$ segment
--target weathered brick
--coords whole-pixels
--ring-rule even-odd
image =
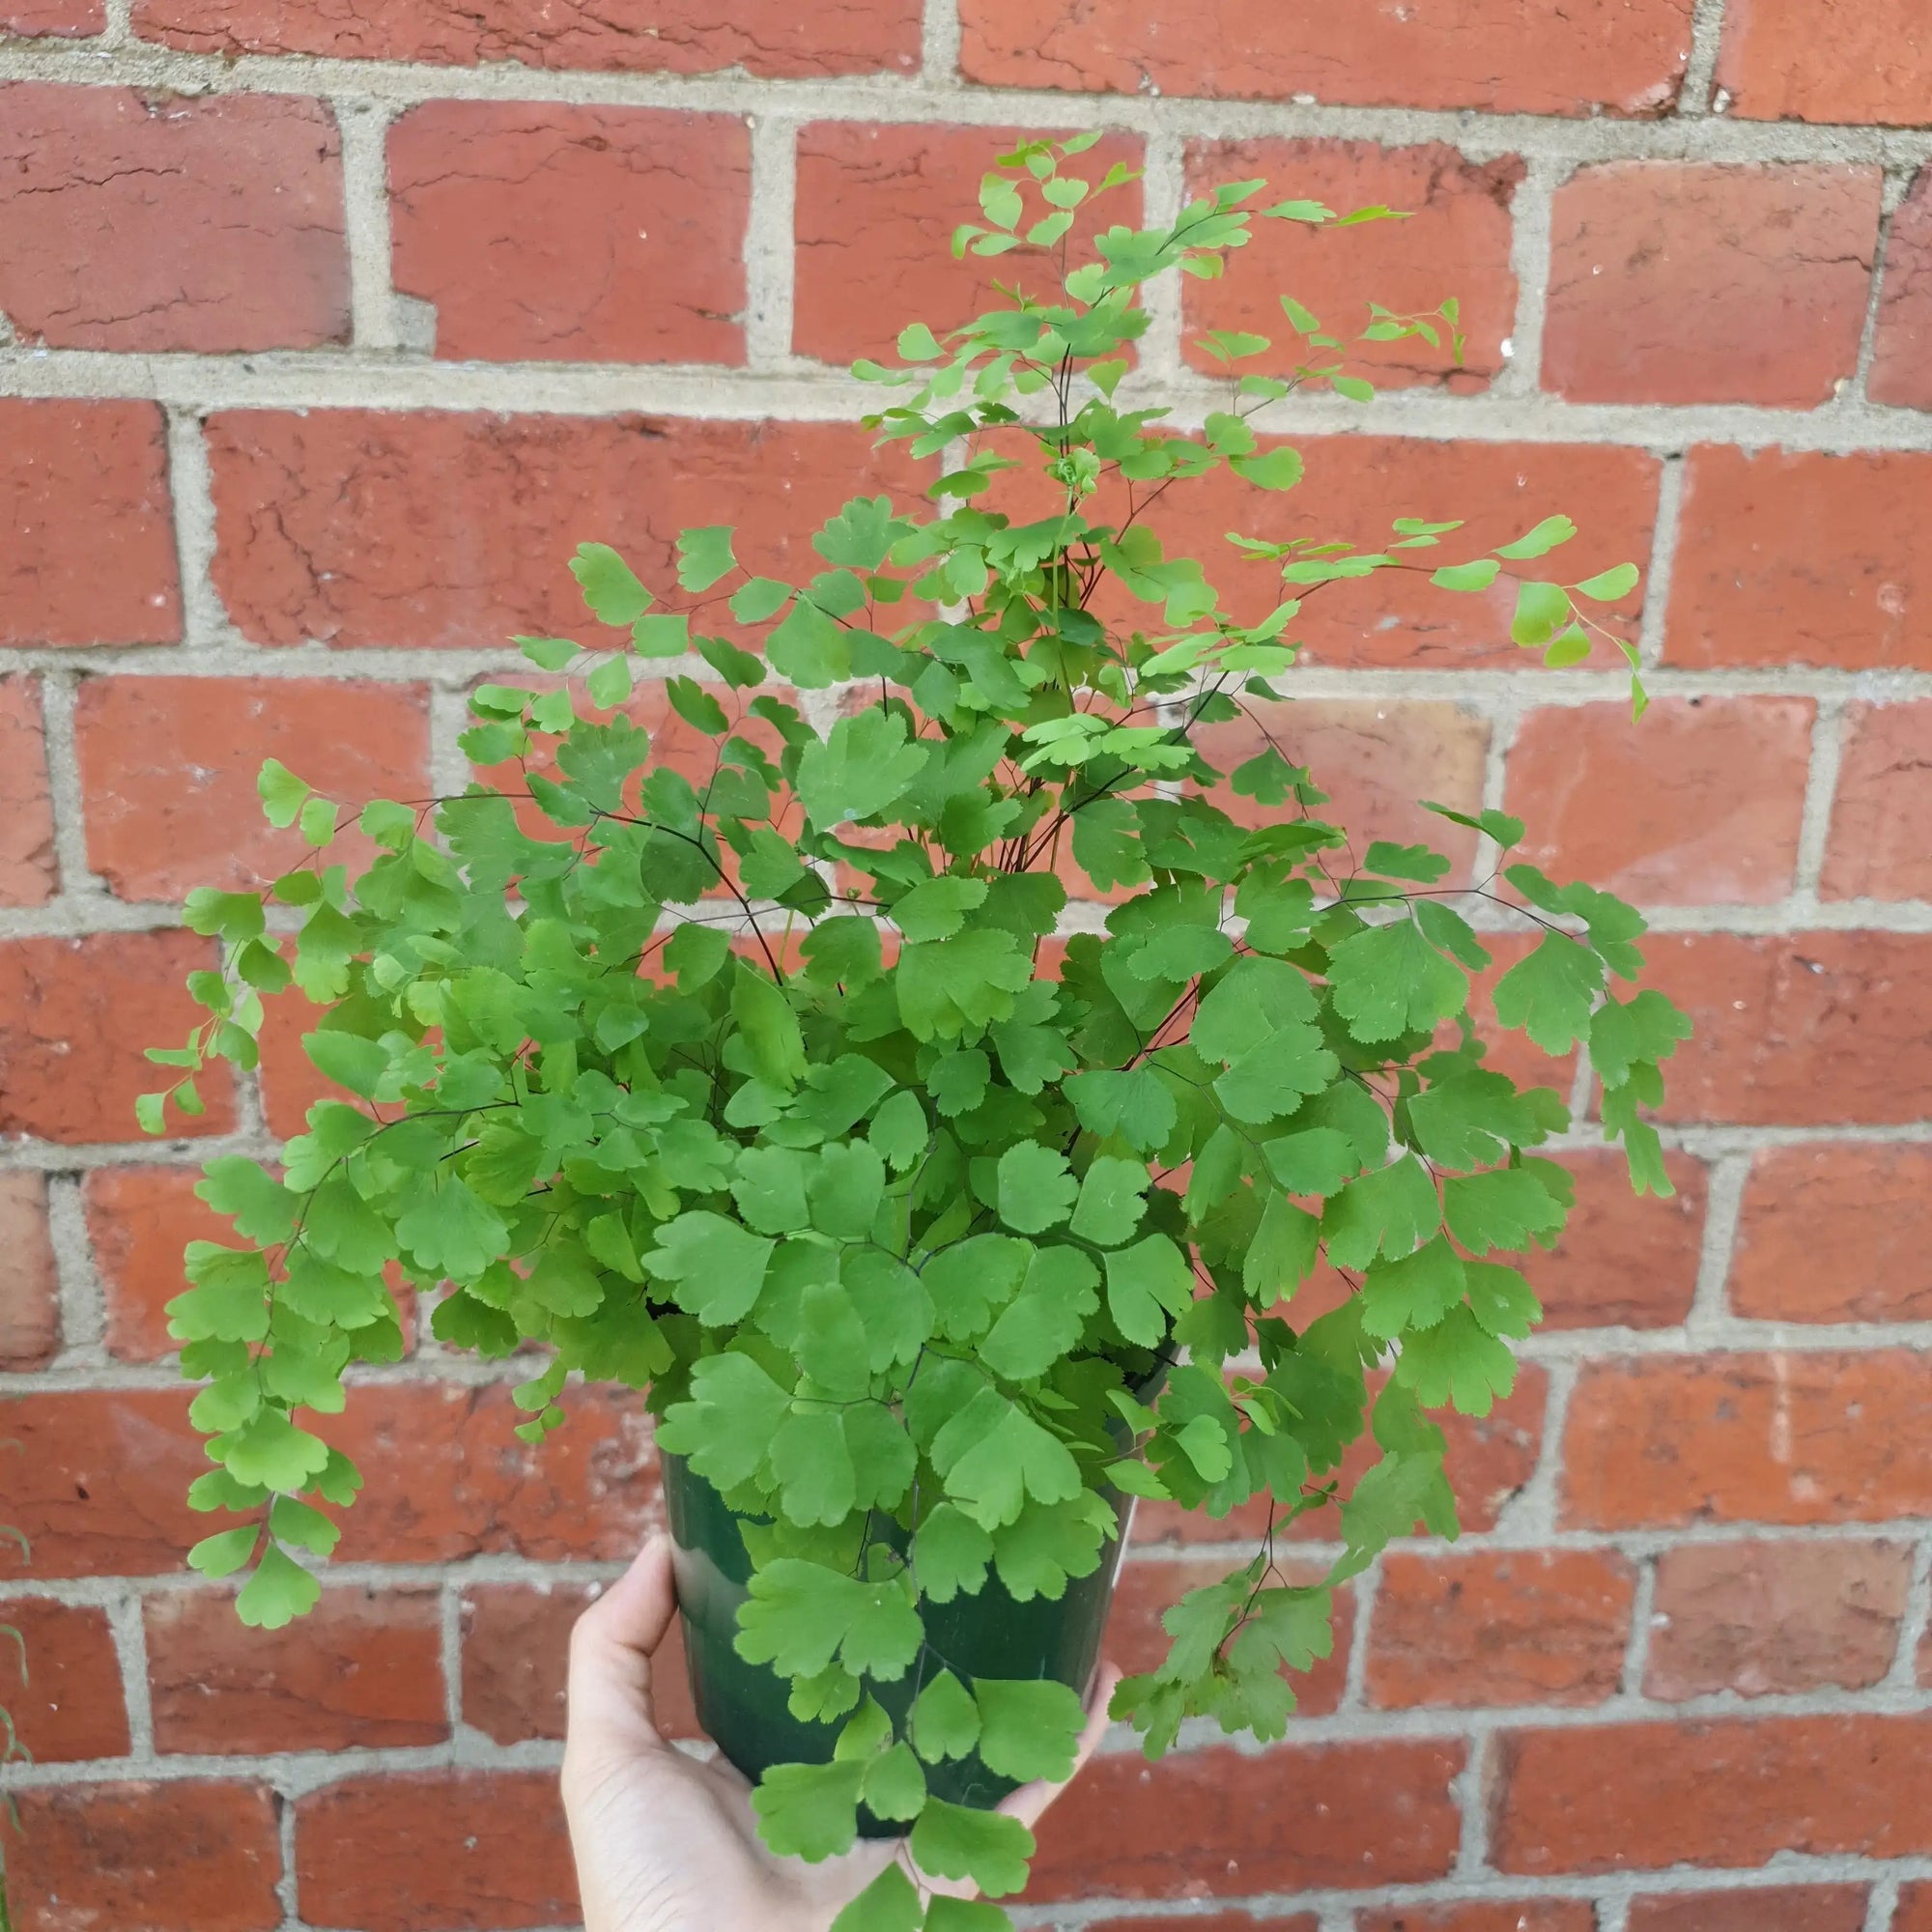
[[[1932,701],[1879,704],[1855,699],[1846,709],[1841,760],[1819,891],[1827,898],[1922,899],[1932,895],[1932,853],[1922,828],[1932,821]]]
[[[750,203],[750,144],[746,123],[733,116],[543,103],[445,100],[414,106],[391,125],[388,155],[395,286],[436,305],[436,354],[444,359],[735,362],[743,356],[743,238]]]
[[[61,1333],[56,1264],[49,1237],[45,1178],[33,1171],[0,1172],[0,1253],[8,1258],[0,1275],[0,1370],[20,1371],[39,1366],[52,1357],[60,1346]]]
[[[1422,0],[1406,7],[1283,8],[1246,15],[1235,36],[1204,31],[1201,15],[1179,0],[1054,0],[1047,8],[1012,0],[964,0],[961,67],[968,79],[991,84],[1097,92],[1267,99],[1314,98],[1325,102],[1571,115],[1660,113],[1675,100],[1690,51],[1690,0],[1584,0],[1557,14],[1528,14],[1509,0]]]
[[[1873,360],[1867,379],[1867,393],[1874,401],[1932,411],[1932,167],[1922,168],[1890,221],[1878,311]]]
[[[355,1389],[341,1416],[312,1418],[317,1433],[341,1448],[358,1464],[366,1483],[354,1507],[342,1513],[342,1561],[442,1562],[479,1553],[512,1553],[542,1561],[628,1559],[664,1518],[657,1470],[640,1396],[624,1388],[588,1387],[573,1392],[565,1404],[568,1422],[535,1448],[522,1443],[511,1433],[519,1418],[504,1384],[477,1387],[439,1383],[410,1386],[390,1384]]]
[[[1855,8],[1831,8],[1824,18],[1804,0],[1747,0],[1727,13],[1717,73],[1718,84],[1730,98],[1725,112],[1747,119],[1918,126],[1925,122],[1928,92],[1932,92],[1932,27],[1914,0],[1860,0]]]
[[[315,1610],[280,1632],[243,1627],[227,1593],[183,1592],[149,1598],[144,1612],[156,1748],[163,1753],[245,1754],[431,1745],[448,1735],[441,1673],[440,1599],[436,1590],[424,1586],[384,1589],[327,1587]]]
[[[0,676],[0,905],[30,906],[44,904],[58,889],[40,689],[29,676]]]
[[[1271,1748],[1259,1758],[1217,1747],[1170,1756],[1152,1766],[1137,1753],[1097,1757],[1042,1822],[1029,1898],[1047,1902],[1097,1893],[1123,1899],[1179,1898],[1422,1882],[1445,1875],[1455,1857],[1461,1825],[1450,1788],[1463,1764],[1463,1746],[1449,1741],[1381,1741]]]
[[[477,1583],[465,1591],[461,1605],[463,1721],[502,1745],[534,1738],[561,1739],[565,1733],[568,1648],[571,1627],[600,1592],[597,1584],[545,1583]],[[652,1702],[659,1732],[673,1739],[699,1737],[687,1673],[681,1622],[674,1620],[664,1644],[651,1660]]]
[[[0,552],[0,645],[171,644],[181,636],[181,612],[163,417],[152,403],[0,399],[0,525],[9,534]]]
[[[799,129],[796,157],[793,351],[840,365],[860,356],[889,356],[899,329],[916,319],[940,331],[961,326],[988,307],[1005,305],[994,283],[1019,284],[1037,298],[1058,295],[1057,270],[1036,252],[953,259],[947,241],[960,222],[983,222],[978,197],[980,182],[998,156],[1026,135],[1018,128],[815,121]],[[1141,141],[1112,133],[1065,169],[1096,185],[1114,164],[1142,165]],[[1102,225],[1141,218],[1141,189],[1131,183],[1095,203]]]
[[[1598,1703],[1619,1689],[1634,1590],[1634,1572],[1627,1560],[1609,1551],[1511,1551],[1387,1555],[1371,1620],[1366,1684],[1369,1701],[1383,1708]]]
[[[272,644],[318,639],[340,645],[483,646],[527,631],[578,636],[588,621],[567,564],[582,540],[614,543],[648,583],[669,586],[680,529],[715,522],[738,525],[738,556],[752,568],[803,581],[824,566],[809,543],[818,525],[860,489],[906,494],[920,469],[901,454],[874,455],[868,434],[853,427],[634,417],[585,418],[330,410],[299,414],[243,412],[211,417],[209,433],[219,546],[213,573],[232,617],[248,637]]]
[[[361,1932],[497,1932],[564,1923],[577,1916],[576,1886],[554,1773],[456,1771],[353,1776],[310,1794],[297,1804],[295,1856],[300,1915],[310,1924],[361,1927]]]
[[[1825,1689],[1861,1690],[1879,1682],[1891,1666],[1910,1584],[1913,1552],[1908,1545],[1833,1540],[1813,1543],[1772,1541],[1679,1546],[1659,1558],[1652,1637],[1643,1689],[1649,1696],[1674,1700],[1730,1691],[1750,1696]]]
[[[1585,1364],[1571,1404],[1564,1457],[1563,1521],[1579,1527],[1617,1528],[1716,1521],[1802,1524],[1914,1517],[1932,1510],[1932,1360],[1904,1349],[1855,1353],[1806,1352],[1649,1357]]]
[[[1438,383],[1458,391],[1483,388],[1506,365],[1503,345],[1514,325],[1518,286],[1511,263],[1512,201],[1524,170],[1519,156],[1473,163],[1443,143],[1388,149],[1361,140],[1251,140],[1191,143],[1185,156],[1187,190],[1203,197],[1223,183],[1264,178],[1283,195],[1317,200],[1340,213],[1376,204],[1403,211],[1408,219],[1329,231],[1288,220],[1256,220],[1250,241],[1218,280],[1187,280],[1182,293],[1188,361],[1207,372],[1223,368],[1198,343],[1195,332],[1213,329],[1253,331],[1274,339],[1273,351],[1240,366],[1290,374],[1311,355],[1286,322],[1278,298],[1285,293],[1304,304],[1345,344],[1348,368],[1388,388]],[[1359,342],[1374,301],[1399,314],[1431,312],[1455,297],[1467,348],[1459,364],[1445,325],[1437,349],[1417,338],[1388,343]]]
[[[1892,1932],[1932,1932],[1932,1881],[1916,1881],[1901,1888],[1892,1924]]]
[[[1467,878],[1476,836],[1427,810],[1416,801],[1426,797],[1471,813],[1480,808],[1489,734],[1486,720],[1451,702],[1358,700],[1251,700],[1242,719],[1200,728],[1195,739],[1207,760],[1225,774],[1274,744],[1292,763],[1304,764],[1332,801],[1318,811],[1346,828],[1358,854],[1371,838],[1428,842],[1452,857],[1455,878]],[[1240,823],[1258,825],[1277,820],[1279,809],[1225,794],[1216,802]]]
[[[1204,1916],[1191,1914],[1183,1922],[1190,1932],[1318,1932],[1319,1921],[1313,1915],[1300,1913],[1283,1915],[1236,1910]],[[1106,1918],[1082,1922],[1089,1932],[1172,1932],[1176,1922],[1171,1916],[1153,1918],[1135,1916]]]
[[[1564,574],[1584,575],[1649,556],[1660,477],[1659,461],[1642,450],[1600,446],[1435,440],[1363,436],[1293,440],[1307,465],[1304,484],[1287,493],[1261,491],[1226,473],[1166,493],[1146,517],[1172,554],[1197,556],[1236,615],[1257,622],[1282,599],[1278,568],[1245,558],[1224,540],[1230,530],[1271,542],[1345,540],[1372,550],[1386,542],[1396,517],[1466,523],[1425,555],[1434,562],[1459,561],[1518,538],[1553,511],[1573,511],[1582,528]],[[1433,668],[1518,668],[1524,654],[1508,640],[1515,591],[1505,581],[1486,593],[1449,593],[1430,585],[1427,574],[1382,572],[1370,579],[1324,584],[1286,633],[1309,665]],[[1634,639],[1641,596],[1634,594],[1605,613],[1610,628]],[[1605,645],[1605,661],[1620,664]]]
[[[1881,1858],[1923,1854],[1932,1844],[1932,1816],[1920,1800],[1921,1768],[1932,1743],[1932,1714],[1904,1717],[1874,1716],[1719,1720],[1680,1724],[1634,1723],[1504,1734],[1492,1802],[1492,1854],[1499,1870],[1520,1873],[1657,1869],[1676,1863],[1753,1867],[1778,1855],[1850,1853]]]
[[[86,37],[103,32],[106,23],[103,0],[10,0],[0,8],[0,31],[21,37]]]
[[[65,1143],[119,1142],[135,1139],[135,1096],[172,1075],[142,1059],[147,1045],[178,1045],[201,1016],[184,990],[187,972],[216,963],[213,944],[183,930],[0,942],[0,1064],[7,1071],[0,1093],[0,1133],[25,1134]],[[198,1082],[207,1112],[200,1119],[181,1120],[171,1111],[169,1132],[176,1136],[228,1131],[233,1120],[232,1083],[221,1062]]]
[[[834,9],[801,8],[789,0],[745,0],[724,12],[699,0],[625,0],[615,7],[585,0],[500,0],[484,11],[447,0],[388,0],[377,9],[336,0],[293,9],[277,0],[136,0],[132,18],[137,35],[189,50],[229,55],[291,53],[465,66],[512,62],[535,69],[696,73],[740,67],[758,76],[804,76],[913,71],[920,63],[921,19],[918,0],[849,0]]]
[[[151,1361],[172,1354],[179,1345],[169,1334],[165,1304],[186,1289],[182,1257],[189,1240],[234,1241],[233,1226],[195,1197],[199,1169],[138,1165],[92,1169],[83,1179],[83,1206],[96,1266],[106,1303],[105,1339],[110,1353],[123,1360]]]
[[[34,1578],[149,1575],[173,1571],[209,1523],[185,1504],[187,1486],[209,1465],[200,1442],[186,1420],[187,1393],[169,1389],[38,1392],[9,1402],[5,1434],[22,1446],[10,1454],[7,1518],[29,1539]],[[10,1576],[27,1573],[25,1559],[10,1548],[0,1553]]]
[[[1772,903],[1793,887],[1815,707],[1808,698],[1695,698],[1656,700],[1636,724],[1626,701],[1542,707],[1524,717],[1508,755],[1508,809],[1529,826],[1520,855],[1560,879],[1581,877],[1638,904]]]
[[[1932,485],[1932,451],[1865,452],[1844,455],[1705,445],[1693,448],[1687,461],[1681,539],[1673,575],[1664,660],[1684,668],[1801,664],[1851,668],[1932,669],[1932,584],[1917,507]]]
[[[1846,1143],[1762,1149],[1754,1153],[1745,1194],[1729,1285],[1729,1303],[1740,1316],[1793,1321],[1885,1321],[1932,1320],[1932,1147]]]
[[[29,1599],[0,1600],[0,1625],[18,1633],[18,1643],[8,1637],[0,1663],[0,1701],[12,1718],[20,1746],[39,1763],[47,1764],[124,1756],[130,1747],[119,1664],[106,1613],[101,1608]]]
[[[1701,1162],[1673,1151],[1664,1155],[1666,1171],[1677,1192],[1670,1196],[1634,1195],[1622,1151],[1606,1149],[1561,1154],[1559,1161],[1576,1179],[1577,1198],[1563,1237],[1552,1251],[1532,1250],[1519,1264],[1544,1304],[1546,1324],[1552,1329],[1608,1326],[1647,1328],[1676,1325],[1689,1313],[1697,1279],[1709,1178]]]
[[[8,1880],[19,1932],[99,1932],[138,1927],[144,1932],[267,1932],[284,1922],[276,1889],[281,1873],[275,1794],[266,1785],[239,1782],[183,1781],[100,1784],[19,1792],[19,1833],[8,1849]]]
[[[21,336],[61,348],[220,353],[316,346],[348,338],[349,282],[339,136],[327,106],[316,99],[261,94],[149,95],[133,90],[21,83],[0,89],[0,307]]]
[[[1160,1617],[1188,1591],[1220,1581],[1244,1559],[1232,1556],[1184,1555],[1171,1558],[1135,1554],[1121,1567],[1114,1605],[1103,1642],[1103,1654],[1129,1675],[1153,1670],[1166,1659],[1172,1641]],[[1331,1715],[1339,1706],[1345,1691],[1355,1611],[1353,1593],[1346,1588],[1336,1592],[1333,1649],[1309,1671],[1290,1676],[1298,1713],[1305,1717]],[[1285,1562],[1280,1565],[1281,1580],[1293,1584],[1319,1584],[1326,1576],[1325,1566]]]
[[[339,804],[347,832],[327,858],[360,869],[376,848],[352,828],[362,806],[374,798],[419,799],[429,791],[427,689],[419,685],[350,684],[320,680],[106,677],[84,682],[75,708],[76,749],[83,789],[89,863],[124,899],[180,899],[196,887],[255,888],[301,862],[310,850],[295,827],[276,832],[263,817],[255,786],[264,759],[276,757]]]
[[[1705,1891],[1641,1895],[1632,1901],[1627,1922],[1630,1932],[1861,1932],[1865,1923],[1867,1891],[1857,1886],[1812,1885],[1754,1888],[1730,1891]]]
[[[1910,933],[1809,931],[1776,938],[1662,933],[1646,935],[1644,982],[1667,992],[1690,1016],[1696,1032],[1664,1065],[1666,1093],[1662,1118],[1759,1124],[1818,1124],[1916,1121],[1932,1072],[1932,943]]]
[[[1680,404],[1732,402],[1806,409],[1827,401],[1856,368],[1878,235],[1881,177],[1877,168],[1619,161],[1584,168],[1558,189],[1554,202],[1544,366],[1545,386],[1575,401]]]
[[[1404,1906],[1391,1911],[1356,1914],[1355,1932],[1595,1932],[1596,1918],[1593,1907],[1583,1899],[1535,1899],[1504,1902],[1478,1901],[1437,1905]]]

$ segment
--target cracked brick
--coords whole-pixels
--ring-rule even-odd
[[[52,820],[44,750],[41,696],[37,681],[24,675],[0,676],[0,905],[43,905],[58,889]]]
[[[1459,393],[1480,390],[1505,367],[1503,344],[1514,327],[1518,287],[1511,264],[1512,204],[1524,165],[1513,156],[1478,164],[1440,143],[1388,149],[1363,140],[1254,140],[1190,143],[1184,159],[1189,195],[1205,195],[1226,182],[1265,178],[1269,195],[1318,200],[1340,213],[1376,204],[1403,211],[1408,219],[1326,231],[1288,220],[1256,220],[1250,241],[1218,280],[1188,280],[1182,285],[1187,360],[1210,374],[1221,367],[1198,343],[1201,330],[1244,330],[1273,338],[1274,349],[1239,366],[1288,375],[1312,355],[1288,325],[1277,298],[1291,294],[1344,341],[1347,367],[1387,387],[1439,384]],[[1430,311],[1451,297],[1459,300],[1466,353],[1459,365],[1446,325],[1435,349],[1419,338],[1381,343],[1359,342],[1372,300],[1401,315]]]
[[[963,0],[961,67],[968,79],[988,84],[1094,92],[1273,99],[1308,97],[1326,103],[1567,115],[1662,113],[1674,103],[1689,58],[1692,0],[1571,0],[1568,6],[1526,8],[1518,0],[1415,0],[1397,6],[1296,4],[1248,10],[1237,32],[1216,33],[1185,0]]]
[[[1733,402],[1803,410],[1825,403],[1856,369],[1877,243],[1882,178],[1875,166],[1700,164],[1638,160],[1584,167],[1558,190],[1554,200],[1543,378],[1546,388],[1578,402],[1683,404]]]
[[[436,355],[447,358],[734,363],[743,359],[743,241],[750,202],[750,141],[745,122],[734,116],[548,104],[440,101],[408,110],[389,129],[388,157],[396,287],[436,306]]]
[[[920,0],[828,0],[806,9],[792,0],[740,0],[724,9],[712,0],[495,0],[486,9],[463,0],[319,0],[295,8],[280,0],[136,0],[132,19],[137,36],[185,49],[225,54],[304,54],[465,66],[512,61],[534,69],[701,73],[735,68],[765,78],[913,71],[920,62]]]
[[[20,337],[58,348],[219,353],[315,346],[346,340],[349,327],[349,280],[338,130],[325,103],[310,99],[244,94],[189,98],[119,89],[21,83],[0,89],[0,305]]]
[[[1868,394],[1876,402],[1932,411],[1932,166],[1921,169],[1890,222],[1878,311],[1873,361],[1867,384]]]

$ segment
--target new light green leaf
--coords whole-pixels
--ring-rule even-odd
[[[654,600],[615,550],[602,543],[581,543],[569,568],[580,584],[585,605],[598,621],[613,627],[631,626],[649,607]]]
[[[874,817],[899,798],[919,776],[929,756],[927,747],[911,743],[905,718],[874,707],[838,722],[827,740],[807,746],[800,761],[796,789],[810,820],[820,828]]]
[[[1016,1819],[992,1811],[979,1810],[931,1798],[913,1828],[909,1848],[921,1870],[933,1878],[969,1879],[991,1898],[1019,1892],[1026,1884],[1028,1864],[1036,1847],[1033,1833]]]
[[[1081,1488],[1078,1465],[1065,1444],[1006,1397],[987,1387],[940,1430],[931,1446],[931,1458],[949,1495],[982,1528],[995,1529],[1017,1519],[1028,1495],[1043,1503],[1070,1499]]]
[[[1406,1033],[1429,1030],[1465,1008],[1469,985],[1467,974],[1430,944],[1413,921],[1404,918],[1360,931],[1335,948],[1329,955],[1328,976],[1333,1006],[1354,1037],[1369,1044],[1393,1039]]]
[[[1038,1234],[1065,1222],[1074,1206],[1080,1184],[1072,1175],[1064,1152],[1033,1142],[1020,1142],[1008,1149],[998,1163],[998,1206],[1001,1220],[1022,1234]]]
[[[1155,1232],[1130,1247],[1106,1254],[1107,1305],[1117,1326],[1128,1340],[1148,1349],[1158,1347],[1172,1321],[1186,1311],[1194,1296],[1194,1276],[1185,1257],[1170,1236]]]
[[[653,1276],[674,1284],[677,1305],[708,1326],[722,1326],[741,1321],[756,1304],[777,1241],[760,1236],[710,1210],[693,1210],[677,1216],[658,1229],[658,1245],[640,1260]]]
[[[973,1689],[980,1719],[979,1748],[980,1758],[994,1773],[1025,1783],[1037,1779],[1059,1782],[1069,1776],[1087,1718],[1079,1697],[1068,1687],[1052,1679],[1009,1680],[975,1678]]]

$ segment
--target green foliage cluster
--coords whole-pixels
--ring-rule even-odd
[[[859,1806],[905,1824],[918,1871],[1016,1892],[1033,1844],[1018,1821],[927,1799],[925,1768],[972,1749],[1014,1778],[1065,1770],[1082,1717],[1064,1686],[960,1680],[923,1656],[922,1606],[985,1587],[1052,1598],[1109,1559],[1120,1492],[1225,1516],[1266,1495],[1275,1525],[1252,1562],[1172,1610],[1167,1662],[1122,1686],[1116,1707],[1160,1752],[1190,1717],[1276,1738],[1294,1705],[1288,1675],[1328,1651],[1331,1591],[1414,1525],[1456,1533],[1436,1408],[1487,1413],[1541,1311],[1513,1257],[1562,1231],[1572,1183],[1538,1149],[1569,1125],[1563,1100],[1492,1068],[1470,1017],[1471,976],[1492,964],[1468,901],[1512,903],[1539,939],[1492,986],[1496,1016],[1553,1057],[1587,1052],[1638,1189],[1670,1190],[1644,1110],[1687,1024],[1660,994],[1631,992],[1643,921],[1611,895],[1506,861],[1524,828],[1499,812],[1429,808],[1502,856],[1472,889],[1428,845],[1353,844],[1286,735],[1224,775],[1199,734],[1275,698],[1306,599],[1347,580],[1418,570],[1449,594],[1480,591],[1575,534],[1557,516],[1492,554],[1432,567],[1455,522],[1398,518],[1384,546],[1234,536],[1228,560],[1283,587],[1260,622],[1236,622],[1202,559],[1167,554],[1149,513],[1171,487],[1225,469],[1251,487],[1254,515],[1302,475],[1293,450],[1261,443],[1250,418],[1300,386],[1362,392],[1317,318],[1284,301],[1302,361],[1289,378],[1244,373],[1264,338],[1213,334],[1229,395],[1195,435],[1119,400],[1153,277],[1217,274],[1258,218],[1325,225],[1331,212],[1234,184],[1153,229],[1078,220],[1130,177],[1081,178],[1082,138],[1005,156],[955,249],[1029,252],[1053,279],[946,335],[907,327],[872,425],[945,469],[923,508],[856,497],[812,538],[823,568],[804,582],[749,573],[725,526],[686,532],[671,582],[646,585],[612,549],[587,543],[573,567],[609,649],[521,639],[535,667],[582,681],[476,689],[466,754],[522,776],[440,800],[368,803],[354,819],[378,852],[357,877],[330,858],[342,811],[275,763],[261,779],[266,810],[314,853],[263,893],[197,893],[187,920],[225,947],[192,988],[207,1013],[142,1114],[156,1131],[212,1055],[252,1065],[265,1000],[292,985],[327,1010],[306,1053],[351,1098],[320,1101],[279,1169],[220,1157],[201,1188],[240,1240],[193,1245],[172,1320],[213,1463],[192,1501],[234,1518],[190,1557],[210,1577],[243,1574],[242,1618],[276,1626],[316,1601],[308,1554],[327,1555],[359,1477],[300,1417],[342,1408],[345,1369],[400,1351],[388,1269],[435,1296],[434,1333],[492,1359],[542,1344],[515,1393],[530,1441],[558,1426],[575,1375],[646,1389],[661,1439],[759,1525],[739,1649],[789,1678],[798,1714],[844,1720],[833,1761],[774,1770],[755,1800],[771,1844],[818,1859],[851,1844]],[[1630,565],[1575,582],[1520,582],[1514,636],[1561,666],[1605,632],[1589,609],[1633,587]],[[1006,1922],[998,1907],[934,1906],[895,1865],[839,1918],[842,1932]],[[663,760],[625,709],[639,662],[673,657],[668,702],[712,748],[698,775]],[[1345,1552],[1319,1587],[1283,1581],[1273,1535],[1319,1510]],[[1324,1259],[1354,1290],[1334,1312],[1297,1322],[1293,1297]],[[1113,904],[1102,928],[1062,932],[1069,877]],[[1372,311],[1369,337],[1455,330],[1454,303],[1430,317]],[[898,1728],[871,1692],[916,1674],[923,1687]],[[1338,1472],[1366,1432],[1376,1456],[1351,1483]]]

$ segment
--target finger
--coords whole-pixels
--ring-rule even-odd
[[[669,1539],[659,1532],[647,1541],[627,1572],[582,1614],[573,1629],[570,1647],[567,1731],[570,1746],[618,1746],[643,1749],[662,1744],[653,1712],[651,1659],[664,1640],[677,1608]]]
[[[1073,1765],[1066,1778],[1058,1782],[1038,1780],[1020,1787],[1001,1803],[997,1809],[1032,1828],[1073,1780],[1092,1756],[1109,1727],[1109,1704],[1123,1673],[1111,1662],[1103,1664],[1098,1672],[1087,1707],[1087,1722],[1077,1743]]]

